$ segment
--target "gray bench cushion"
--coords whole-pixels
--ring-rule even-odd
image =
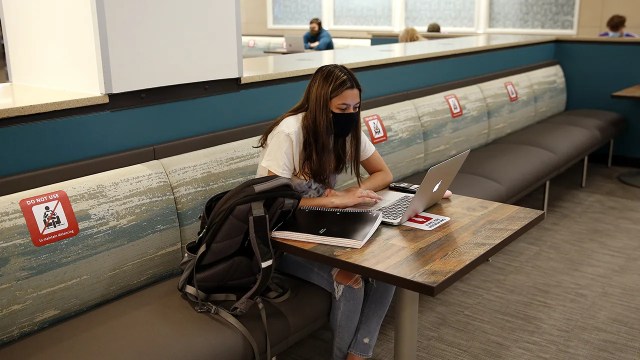
[[[509,199],[518,194],[523,190],[535,185],[541,179],[546,179],[552,175],[555,170],[563,166],[558,156],[548,151],[535,147],[524,145],[492,143],[481,148],[472,150],[461,170],[464,173],[488,179],[503,186]],[[462,195],[470,195],[478,191],[465,189],[459,190]],[[492,200],[485,195],[480,197]]]
[[[625,125],[625,121],[623,116],[614,112],[599,110],[585,109],[583,110],[573,110],[564,112],[553,116],[546,120],[544,122],[571,125],[594,130],[598,132],[603,143],[613,138],[619,131],[623,129]]]
[[[569,163],[581,156],[587,151],[591,151],[601,143],[600,133],[595,130],[565,124],[541,122],[530,126],[521,130],[498,139],[493,143],[500,144],[515,144],[528,145],[546,150],[554,154],[564,163]]]
[[[506,188],[502,185],[490,179],[467,173],[459,173],[450,187],[450,190],[455,193],[478,198],[490,199],[493,201],[506,202],[510,199]]]
[[[230,359],[251,359],[253,354],[250,346],[234,327],[224,321],[195,311],[186,300],[182,299],[176,288],[177,278],[172,278],[85,313],[73,319],[23,338],[0,349],[0,358],[5,360],[16,359]],[[331,302],[329,293],[319,287],[306,282],[287,278],[286,282],[292,287],[291,296],[285,302],[274,304],[266,303],[273,352],[278,353],[327,322]],[[260,347],[264,349],[264,331],[256,306],[240,319],[253,334]]]

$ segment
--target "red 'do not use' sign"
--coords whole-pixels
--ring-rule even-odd
[[[34,245],[39,247],[45,245],[75,236],[79,233],[79,229],[77,221],[66,192],[61,190],[24,199],[19,203]]]

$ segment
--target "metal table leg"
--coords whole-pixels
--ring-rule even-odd
[[[418,315],[419,294],[415,292],[398,287],[396,290],[397,299],[395,319],[394,359],[399,360],[416,360],[417,341]]]

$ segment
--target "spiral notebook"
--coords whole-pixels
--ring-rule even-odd
[[[356,248],[360,248],[368,241],[380,224],[382,219],[382,213],[378,211],[355,209],[337,209],[310,207],[300,207],[292,216],[274,230],[271,235],[277,238]]]

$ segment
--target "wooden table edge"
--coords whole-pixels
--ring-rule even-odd
[[[626,99],[640,99],[640,96],[636,95],[638,94],[633,91],[640,91],[640,84],[636,85],[634,85],[624,89],[619,90],[611,94],[611,98]]]
[[[409,290],[434,297],[490,258],[513,241],[528,231],[543,220],[545,216],[545,212],[541,212],[534,218],[533,218],[523,226],[481,255],[435,286],[419,282],[378,270],[356,264],[325,255],[316,253],[278,240],[273,237],[274,245],[285,252],[302,257],[307,259],[343,269],[350,272],[364,274],[368,277],[400,287]]]

